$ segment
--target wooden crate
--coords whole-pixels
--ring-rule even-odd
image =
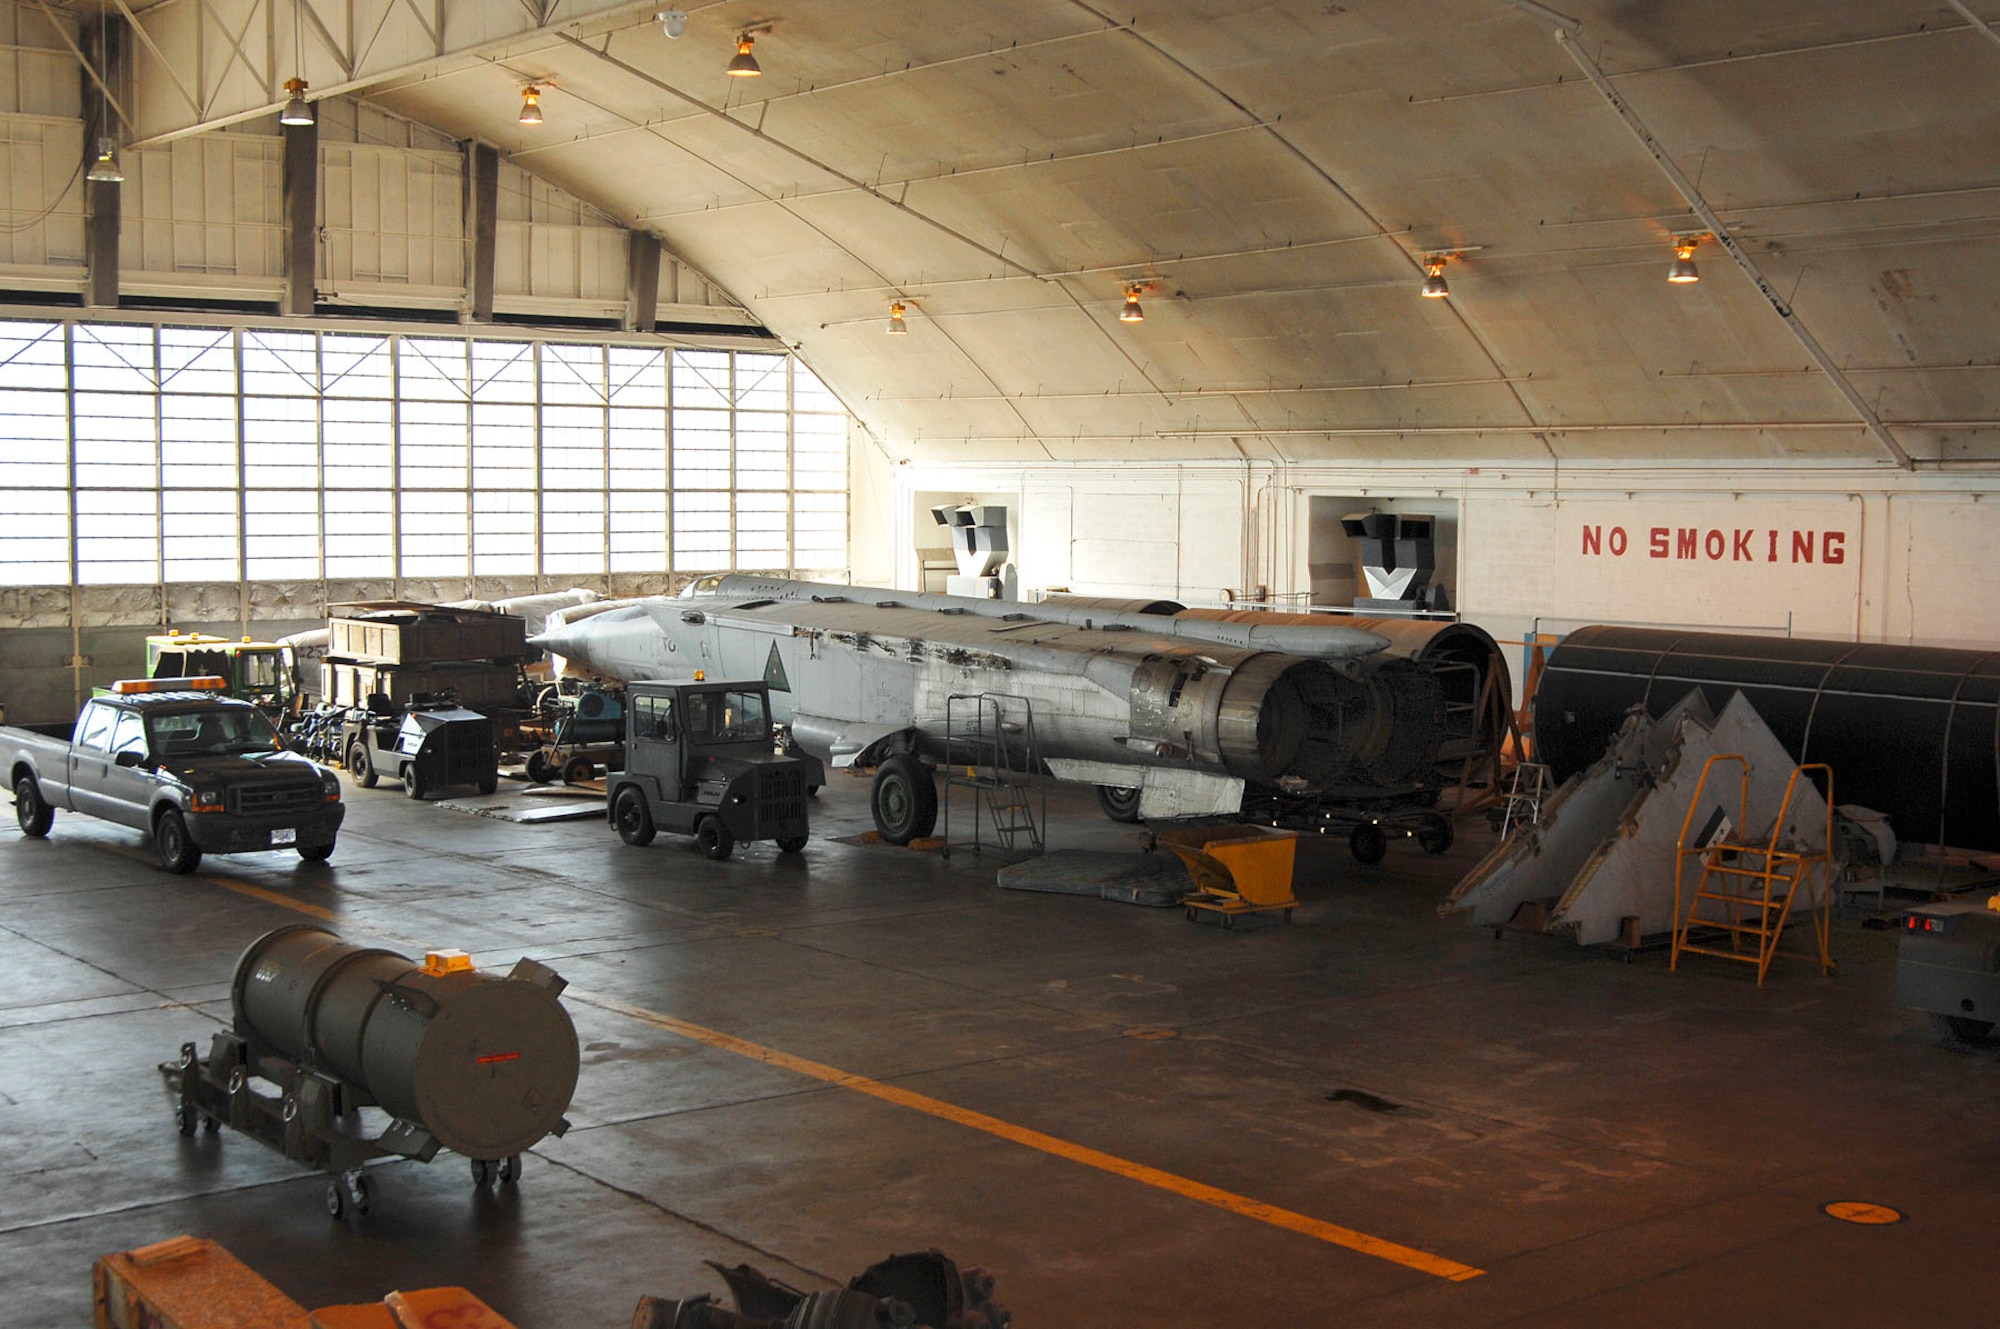
[[[213,1241],[181,1236],[127,1252],[102,1255],[92,1267],[96,1329],[303,1329],[307,1322],[306,1310]]]
[[[415,609],[408,611],[385,611],[354,617],[334,617],[329,620],[328,655],[378,663],[410,665],[452,661],[519,660],[530,653],[525,645],[526,620],[518,616],[459,609]]]

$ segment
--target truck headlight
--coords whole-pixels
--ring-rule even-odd
[[[219,787],[197,787],[193,793],[191,810],[196,813],[217,813],[226,811],[225,791]]]
[[[338,803],[341,799],[340,784],[338,778],[330,772],[322,771],[321,778],[323,801],[331,803]]]

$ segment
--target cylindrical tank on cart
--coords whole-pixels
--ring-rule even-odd
[[[1600,757],[1630,706],[1643,705],[1656,717],[1696,687],[1718,713],[1739,690],[1797,762],[1826,762],[1834,771],[1835,799],[1888,813],[1899,839],[2000,850],[2000,785],[1996,785],[1996,704],[2000,702],[2000,651],[1991,651],[1598,626],[1573,631],[1550,653],[1535,701],[1535,751],[1560,780]]]
[[[231,991],[235,1031],[254,1046],[345,1080],[394,1116],[421,1125],[445,1147],[474,1159],[501,1159],[521,1152],[557,1128],[575,1090],[580,1058],[574,1026],[558,998],[560,979],[546,983],[463,968],[438,972],[389,951],[348,944],[321,928],[298,925],[274,930],[250,944],[237,963]]]

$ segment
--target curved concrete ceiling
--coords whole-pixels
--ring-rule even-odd
[[[1890,465],[1899,447],[1921,461],[1999,457],[2000,283],[1993,275],[2000,221],[2000,40],[1959,4],[1574,0],[1575,37],[1559,43],[1554,13],[1498,0],[1143,0],[1116,12],[1072,0],[832,0],[768,9],[729,1],[693,6],[677,41],[646,13],[621,11],[587,32],[543,31],[448,75],[385,81],[363,94],[400,115],[497,144],[527,168],[657,234],[803,353],[894,455],[938,459],[1281,458],[1295,460],[1819,460]],[[1643,130],[1707,201],[1770,294],[1714,242],[1698,248],[1699,284],[1668,284],[1673,237],[1710,229],[1641,140]],[[762,78],[724,77],[739,29],[752,23]],[[1451,298],[1419,299],[1426,255],[1442,251]],[[539,130],[515,123],[523,83],[546,82]],[[1119,322],[1123,289],[1142,282],[1143,323]],[[908,336],[884,335],[891,300],[907,304]],[[1782,316],[1787,309],[1824,351],[1823,367]]]

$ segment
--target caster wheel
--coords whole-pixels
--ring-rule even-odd
[[[1185,911],[1186,920],[1192,922],[1196,920],[1197,914],[1197,910],[1192,907],[1187,907]]]
[[[193,1107],[184,1104],[174,1107],[174,1123],[179,1134],[185,1137],[192,1136],[195,1132],[198,1113]]]
[[[218,1132],[221,1124],[219,1118],[212,1116],[207,1116],[202,1119],[202,1129],[204,1133],[213,1134]]]
[[[1293,922],[1293,909],[1286,909],[1283,914],[1284,922],[1288,925]]]
[[[357,1214],[365,1214],[369,1212],[372,1200],[371,1189],[366,1179],[358,1174],[347,1179],[347,1187],[352,1207]]]
[[[491,1160],[475,1159],[469,1163],[474,1186],[483,1188],[491,1184],[494,1178],[495,1165]]]
[[[335,1180],[328,1183],[325,1198],[326,1207],[330,1216],[337,1219],[341,1217],[345,1209],[345,1201],[339,1181]]]
[[[1225,930],[1233,929],[1235,923],[1235,919],[1234,915],[1224,914],[1222,920],[1222,925]]]
[[[498,1165],[498,1180],[504,1184],[512,1184],[518,1181],[521,1170],[521,1156],[516,1154],[500,1161]]]

